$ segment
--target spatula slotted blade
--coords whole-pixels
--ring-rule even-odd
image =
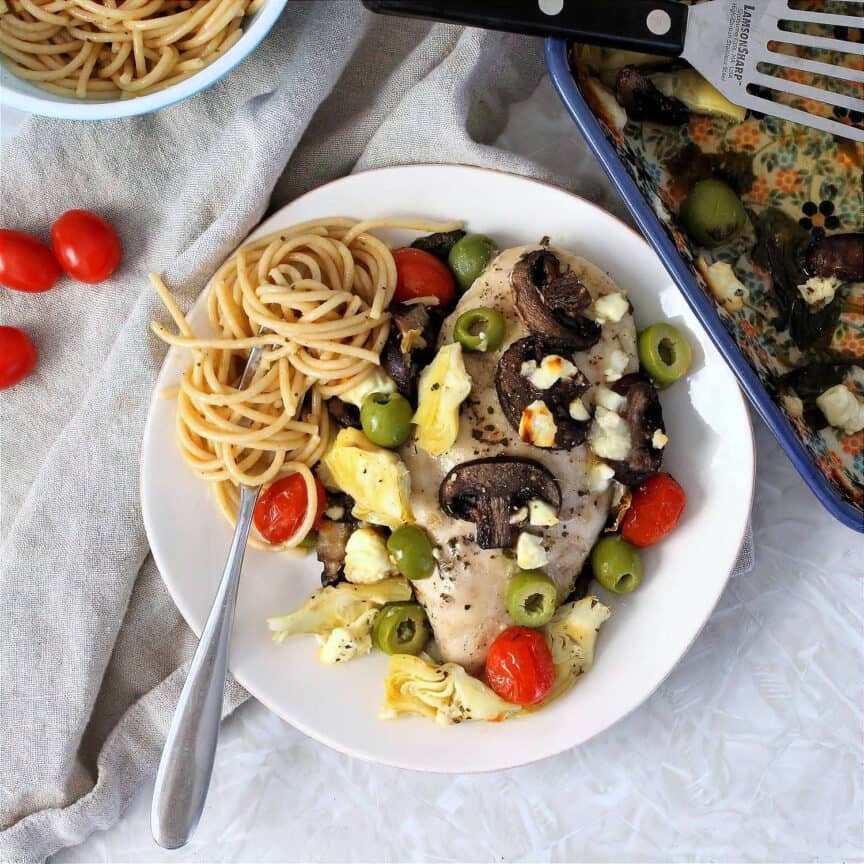
[[[690,6],[683,57],[731,101],[747,108],[858,141],[864,141],[863,118],[850,125],[833,118],[776,101],[765,93],[785,94],[821,103],[829,109],[842,109],[847,114],[864,114],[864,72],[847,64],[841,65],[775,51],[774,43],[812,48],[864,57],[864,43],[783,29],[780,22],[789,22],[845,28],[864,28],[864,16],[789,9],[788,0],[716,0]],[[821,87],[819,77],[806,84],[772,74],[772,67],[781,74],[788,68],[853,83],[853,96]],[[860,0],[841,0],[853,8],[861,8]]]

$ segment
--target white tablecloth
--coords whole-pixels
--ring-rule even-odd
[[[667,681],[647,703],[601,736],[577,750],[523,769],[476,777],[427,776],[364,764],[321,747],[253,702],[241,707],[223,728],[207,810],[193,841],[183,850],[168,853],[153,845],[148,828],[151,787],[143,789],[120,825],[54,857],[52,862],[475,861],[859,861],[864,859],[864,727],[862,721],[864,678],[864,539],[832,520],[805,486],[760,421],[756,419],[758,478],[753,520],[757,564],[753,572],[730,583],[710,623]],[[516,107],[500,143],[561,170],[580,162],[572,127],[546,81],[530,101]],[[610,209],[625,214],[595,170],[585,175],[585,192],[595,198],[610,194]],[[4,113],[2,136],[11,135],[12,119]]]

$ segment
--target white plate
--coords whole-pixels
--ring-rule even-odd
[[[564,698],[527,718],[497,724],[471,723],[444,728],[424,719],[378,720],[387,658],[377,653],[338,667],[320,665],[314,637],[293,637],[280,647],[272,643],[264,619],[294,609],[319,583],[319,566],[311,559],[296,561],[258,550],[249,550],[239,593],[230,660],[231,673],[261,702],[303,732],[345,753],[385,764],[424,771],[461,773],[503,769],[556,754],[602,732],[645,700],[674,667],[705,623],[723,589],[743,540],[752,498],[754,460],[752,431],[744,400],[730,372],[691,313],[653,251],[633,230],[592,204],[553,187],[514,175],[462,166],[426,165],[390,168],[352,175],[312,191],[271,217],[253,236],[320,216],[420,216],[435,219],[465,219],[469,229],[489,234],[504,248],[550,236],[553,243],[594,261],[631,295],[638,325],[669,319],[689,333],[694,349],[694,367],[687,379],[661,394],[670,439],[664,466],[684,485],[689,500],[682,523],[665,542],[643,553],[646,575],[639,590],[626,598],[605,597],[614,614],[600,633],[595,667]],[[170,593],[193,630],[200,635],[232,536],[205,484],[194,477],[174,445],[174,403],[154,397],[142,445],[142,511],[152,551]],[[174,384],[188,361],[188,352],[171,349],[159,377],[156,391]],[[204,327],[207,313],[200,300],[191,316],[192,326]]]

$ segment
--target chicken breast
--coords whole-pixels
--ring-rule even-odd
[[[464,353],[464,362],[472,381],[472,390],[462,406],[458,436],[454,445],[442,456],[433,457],[409,442],[401,453],[412,479],[411,505],[417,522],[425,528],[438,548],[438,569],[432,577],[413,583],[418,598],[427,610],[442,660],[459,663],[472,673],[482,669],[490,644],[501,631],[514,623],[506,610],[507,583],[516,566],[511,549],[481,549],[475,541],[476,525],[444,514],[439,505],[439,487],[451,468],[474,459],[505,456],[533,460],[546,468],[556,479],[562,491],[558,525],[540,529],[548,561],[543,569],[557,583],[559,604],[565,600],[609,514],[611,491],[592,492],[589,473],[593,460],[586,444],[559,450],[537,447],[522,441],[503,413],[496,389],[496,369],[502,354],[515,341],[530,335],[517,314],[510,274],[522,255],[542,247],[526,246],[503,251],[463,297],[442,327],[438,346],[452,342],[455,322],[464,311],[481,306],[497,309],[506,319],[506,339],[499,350],[487,353]],[[592,385],[605,383],[611,357],[618,365],[618,375],[638,370],[635,326],[629,310],[619,321],[603,323],[599,341],[591,349],[567,355]],[[565,267],[587,287],[593,300],[620,290],[607,275],[590,262],[558,249],[550,249]],[[585,395],[585,403],[590,404],[593,387]]]

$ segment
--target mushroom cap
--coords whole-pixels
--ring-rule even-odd
[[[601,335],[601,325],[584,315],[593,300],[584,282],[572,273],[562,273],[559,259],[550,250],[542,249],[526,253],[514,266],[511,277],[511,282],[514,290],[516,310],[528,330],[542,338],[569,346],[571,350],[586,350],[598,342]]]
[[[344,566],[347,542],[356,527],[355,521],[336,521],[325,517],[318,530],[318,539],[316,545],[316,554],[318,559],[323,565],[322,584],[326,586],[335,584],[344,578]]]
[[[638,485],[660,470],[664,451],[654,447],[652,441],[655,432],[659,430],[665,433],[665,429],[659,397],[652,383],[640,373],[633,373],[624,376],[612,385],[612,389],[627,399],[623,414],[629,429],[631,440],[631,448],[626,460],[606,460],[614,470],[616,480],[629,486]]]
[[[505,457],[495,457],[469,461],[456,466],[446,475],[439,488],[439,503],[442,510],[451,517],[476,523],[476,541],[481,548],[504,548],[512,545],[514,526],[510,524],[511,513],[533,499],[542,499],[559,511],[561,504],[561,491],[553,475],[543,466],[535,461]]]
[[[864,281],[864,233],[844,233],[823,237],[813,242],[804,252],[804,268],[807,275],[821,277],[835,277],[843,281]]]
[[[633,65],[629,65],[622,68],[617,74],[615,84],[615,96],[620,105],[625,109],[629,118],[635,120],[643,120],[670,125],[677,125],[687,122],[690,115],[686,106],[679,99],[664,95],[649,78],[644,71]]]
[[[510,425],[518,432],[523,411],[533,402],[540,400],[544,402],[554,417],[556,428],[554,449],[570,449],[584,442],[589,428],[589,423],[574,420],[569,413],[570,403],[589,389],[589,381],[579,369],[570,379],[560,379],[548,389],[538,389],[521,372],[522,363],[534,359],[539,365],[543,358],[552,354],[561,354],[566,357],[571,353],[567,346],[544,340],[538,337],[530,336],[516,341],[510,345],[500,358],[496,371],[496,389],[500,405]]]
[[[398,392],[414,404],[416,397],[416,385],[420,370],[432,353],[431,348],[435,344],[436,327],[441,321],[433,319],[426,307],[421,304],[415,304],[410,306],[395,306],[391,308],[392,316],[391,328],[381,354],[381,365],[394,381]],[[422,349],[414,348],[407,351],[402,351],[403,339],[411,330],[420,330],[427,347]]]
[[[356,406],[343,401],[337,397],[335,397],[327,401],[327,406],[334,421],[342,428],[361,428],[360,417],[360,411]]]

